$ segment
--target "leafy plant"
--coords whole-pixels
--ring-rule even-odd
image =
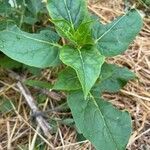
[[[41,21],[43,19],[39,16],[42,16],[45,11],[45,4],[41,1],[43,0],[37,0],[39,1],[33,0],[0,0],[0,14],[3,24],[0,25],[0,27],[4,27],[2,26],[7,25],[14,23],[15,23],[21,28],[28,30],[28,29],[29,26],[26,25],[34,25],[36,23]]]
[[[99,22],[99,19],[88,12],[87,5],[85,0],[48,0],[46,4],[47,9],[51,18],[50,20],[53,24],[56,30],[56,31],[48,29],[43,30],[38,33],[28,33],[19,29],[16,25],[12,26],[7,26],[5,30],[0,31],[0,49],[4,54],[13,59],[27,65],[42,68],[53,66],[54,67],[61,65],[66,67],[58,74],[58,79],[52,88],[54,90],[60,90],[64,91],[68,94],[67,99],[70,108],[75,122],[78,129],[84,136],[86,138],[90,140],[97,150],[124,150],[128,142],[131,132],[131,119],[129,113],[126,111],[119,111],[107,101],[103,100],[102,95],[103,92],[107,92],[112,93],[117,92],[130,80],[135,78],[135,75],[129,69],[120,67],[112,64],[108,64],[105,62],[106,58],[118,55],[122,53],[127,49],[129,45],[134,39],[141,29],[142,25],[142,20],[137,10],[133,9],[130,10],[110,23],[105,25]],[[36,16],[39,7],[34,6],[37,4],[32,3],[31,7],[27,8],[30,10],[34,10],[33,13]],[[62,44],[61,39],[63,38],[66,44]]]
[[[140,2],[148,6],[150,5],[150,0],[139,0]]]

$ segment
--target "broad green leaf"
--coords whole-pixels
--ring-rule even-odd
[[[116,65],[104,63],[101,69],[101,73],[98,81],[93,88],[92,91],[93,93],[95,90],[96,94],[98,92],[102,93],[103,92],[108,92],[112,93],[117,92],[123,87],[126,85],[129,80],[135,79],[135,74],[132,72],[127,68],[120,67]]]
[[[72,43],[76,45],[77,45],[76,41],[74,41],[74,35],[73,35],[75,31],[72,27],[70,23],[65,20],[54,20],[56,21],[51,21],[56,25],[55,28],[58,34],[62,37],[66,38],[67,39]]]
[[[71,93],[68,97],[68,102],[69,106],[71,109],[73,117],[77,126],[77,127],[88,140],[90,140],[97,150],[125,150],[125,148],[128,142],[131,132],[131,119],[128,112],[124,112],[120,111],[115,108],[109,103],[103,100],[98,98],[94,98],[92,95],[88,97],[86,101],[84,100],[84,96],[81,91],[77,91],[73,93]]]
[[[92,22],[90,18],[88,13],[86,4],[86,0],[48,0],[47,7],[47,8],[52,19],[52,22],[55,24],[57,32],[62,36],[66,38],[72,43],[76,45],[80,45],[81,46],[87,44],[92,44],[94,43],[91,35],[91,24]]]
[[[76,73],[72,68],[68,67],[67,68],[63,70],[63,71],[59,73],[58,78],[58,79],[54,85],[53,89],[56,90],[60,90],[69,91],[81,89],[81,85],[79,81]]]
[[[54,22],[56,21],[54,20],[61,20],[65,21],[64,20],[71,24],[72,27],[76,29],[77,29],[80,24],[83,23],[84,20],[87,20],[88,14],[87,16],[88,12],[86,2],[86,0],[60,0],[62,1],[58,0],[48,0],[47,4],[47,8],[51,17]],[[59,25],[62,26],[63,26],[64,23],[61,24],[59,21]],[[57,25],[57,22],[56,23]]]
[[[93,45],[94,45],[94,39],[92,37],[92,33],[91,24],[93,23],[92,19],[91,21],[86,21],[88,22],[83,23],[80,25],[79,26],[77,30],[73,33],[73,39],[71,39],[77,43],[77,45],[83,46],[88,44]]]
[[[56,26],[56,29],[59,35],[69,40],[70,43],[75,45],[76,46],[81,47],[88,44],[93,45],[94,43],[94,41],[92,37],[91,27],[90,27],[92,23],[92,21],[88,21],[84,23],[81,23],[78,28],[77,30],[74,30],[68,22],[61,20],[62,21],[58,20],[60,21],[56,20],[58,21],[55,20],[55,24],[57,22],[62,23],[62,27],[60,27]]]
[[[116,65],[104,63],[102,66],[100,75],[96,83],[92,89],[92,92],[101,93],[106,92],[113,93],[117,92],[126,85],[129,80],[135,79],[135,74],[125,67],[120,67]],[[81,87],[77,76],[74,70],[68,67],[59,74],[58,79],[55,84],[53,88],[53,89],[58,90],[70,91],[75,90],[81,89]]]
[[[140,32],[142,25],[142,20],[140,14],[134,9],[132,9],[124,15],[118,18],[111,23],[106,25],[100,24],[98,21],[94,24],[93,29],[93,35],[96,41],[98,49],[102,55],[107,56],[114,56],[120,54],[126,50],[131,42],[133,41],[136,35]]]
[[[76,72],[82,87],[85,97],[86,98],[90,90],[95,83],[100,73],[101,67],[104,62],[105,58],[104,56],[100,55],[100,54],[97,49],[96,49],[93,47],[88,47],[80,49],[75,49],[65,46],[60,51],[60,58],[64,64],[68,65],[69,66],[75,70]]]
[[[7,29],[0,32],[0,50],[9,57],[15,60],[30,66],[41,68],[47,67],[55,65],[59,63],[59,56],[58,44],[55,43],[59,40],[59,38],[56,33],[52,32],[54,31],[44,30],[37,34],[33,34],[21,31],[20,29],[15,26],[12,27]]]
[[[51,83],[49,83],[45,81],[31,80],[25,80],[24,82],[25,84],[33,87],[37,87],[47,89],[51,89],[52,87]]]

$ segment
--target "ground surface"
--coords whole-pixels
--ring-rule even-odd
[[[135,72],[138,78],[137,80],[129,82],[127,86],[122,90],[119,93],[111,95],[105,94],[104,97],[106,97],[116,106],[122,110],[126,109],[131,113],[133,124],[133,132],[128,144],[128,150],[150,150],[150,17],[148,17],[148,8],[143,7],[139,7],[144,17],[144,25],[142,30],[140,34],[129,48],[124,55],[118,56],[107,60],[112,63],[118,64],[121,66],[125,66],[129,68]],[[27,149],[31,150],[35,145],[41,145],[41,150],[46,149],[52,149],[50,145],[54,146],[58,150],[90,150],[94,149],[88,141],[77,142],[76,138],[77,136],[75,130],[71,127],[65,125],[61,125],[61,123],[55,124],[57,126],[56,131],[53,136],[52,140],[47,140],[40,134],[38,134],[38,129],[32,127],[32,126],[36,127],[31,118],[30,111],[28,107],[25,103],[23,96],[21,95],[16,87],[15,81],[10,78],[7,71],[3,69],[0,69],[0,85],[4,85],[0,89],[0,96],[6,99],[10,99],[16,104],[11,112],[6,114],[0,114],[0,149],[7,149],[11,150],[16,149]],[[101,19],[103,23],[109,22],[117,16],[123,14],[125,7],[125,3],[120,0],[101,0],[97,1],[91,0],[89,3],[89,10],[97,14]],[[57,107],[61,102],[52,100],[46,97],[42,98],[42,100],[44,99],[40,105],[41,108],[44,107],[44,109]],[[54,71],[50,70],[45,70],[40,78],[36,78],[33,76],[28,76],[32,79],[45,80],[49,81],[53,81],[53,77]],[[67,116],[71,116],[69,112],[58,112],[54,111],[49,114],[56,119],[61,120]],[[47,143],[43,149],[43,142]],[[35,95],[35,91],[31,89],[34,96]]]

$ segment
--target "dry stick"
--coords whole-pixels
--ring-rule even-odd
[[[38,90],[39,92],[45,95],[54,100],[60,101],[61,100],[67,98],[62,94],[60,94],[53,91],[50,91],[46,89],[42,89],[38,87],[34,87],[34,89]],[[9,72],[9,76],[13,79],[17,80],[18,81],[23,81],[22,77],[16,73],[11,70],[6,70]]]
[[[50,91],[46,89],[42,89],[38,87],[34,87],[34,89],[38,90],[39,92],[47,96],[52,99],[57,101],[61,101],[61,100],[66,98],[64,95],[57,93],[53,91]]]
[[[135,97],[142,99],[146,101],[150,102],[150,98],[148,97],[141,96],[131,92],[123,90],[120,90],[121,92]]]
[[[38,124],[38,128],[39,126],[42,130],[45,136],[49,138],[49,139],[51,138],[50,131],[51,129],[52,131],[52,128],[44,118],[41,111],[38,108],[33,97],[32,96],[29,90],[22,82],[22,80],[23,80],[21,76],[20,76],[16,73],[10,70],[6,70],[9,72],[9,76],[14,79],[18,80],[18,81],[17,85],[20,91],[25,98],[26,101],[33,113],[34,115],[35,113],[35,118]],[[45,94],[51,98],[59,101],[60,100],[63,98],[64,98],[64,96],[56,93],[52,91],[45,90],[45,91],[41,89],[36,88],[41,91],[42,91],[43,94]]]
[[[20,119],[27,125],[36,133],[37,133],[40,138],[53,150],[54,150],[53,144],[52,146],[51,143],[46,139],[44,138],[46,137],[44,137],[39,133],[36,131],[37,130],[33,128],[23,117],[19,114],[14,105],[11,101],[10,101],[13,108],[16,114],[18,115],[19,119]],[[15,141],[15,140],[14,139],[14,141]]]
[[[34,115],[35,113],[35,118],[38,124],[42,130],[45,136],[49,138],[51,138],[50,129],[51,131],[52,127],[50,127],[48,123],[41,114],[41,113],[37,106],[36,106],[34,98],[32,97],[30,92],[26,86],[20,81],[17,83],[17,85],[20,91],[23,95],[24,96],[26,101],[33,113]]]
[[[35,144],[38,134],[36,133],[40,130],[39,124],[36,129],[37,132],[36,131],[33,137],[32,141],[29,147],[29,150],[34,150],[35,146]],[[43,110],[44,111],[45,110],[47,105],[48,99],[47,99],[44,105]]]

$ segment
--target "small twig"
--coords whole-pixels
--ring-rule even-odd
[[[135,93],[123,90],[120,90],[121,92],[127,94],[141,99],[146,101],[150,102],[150,98],[148,97],[138,95]]]
[[[34,87],[34,89],[39,90],[37,91],[41,91],[39,92],[45,95],[54,100],[60,101],[61,100],[67,98],[62,94],[57,93],[54,91],[50,91],[46,89],[42,89],[38,87]],[[6,70],[9,72],[9,76],[13,79],[17,80],[18,81],[22,81],[23,83],[24,80],[21,76],[11,70]]]
[[[67,102],[64,103],[59,106],[52,109],[51,109],[44,111],[44,113],[55,112],[57,112],[69,109],[69,105],[68,107]]]
[[[19,113],[16,109],[13,103],[10,101],[11,104],[13,108],[19,119],[20,120],[22,120],[27,126],[28,124],[28,128],[29,126],[31,130],[32,129],[35,133],[37,133],[40,138],[53,150],[54,150],[54,148],[52,144],[44,137],[43,138],[43,134],[42,136],[39,132],[38,133],[36,129],[31,126],[28,122],[28,121],[25,120]],[[18,136],[17,138],[19,138]],[[19,134],[19,136],[20,136],[20,135]],[[15,142],[15,139],[14,140]]]
[[[41,91],[39,92],[47,96],[52,99],[58,101],[62,101],[60,100],[67,98],[62,94],[60,94],[53,91],[50,91],[46,89],[42,89],[38,87],[34,87],[34,89],[39,90],[37,91]]]
[[[31,95],[31,94],[27,87],[20,81],[17,83],[17,85],[20,91],[23,95],[24,96],[26,101],[33,113],[34,115],[35,113],[35,118],[38,124],[42,130],[45,136],[48,136],[46,137],[51,138],[50,131],[52,128],[53,127],[50,127],[48,123],[41,114],[42,114],[35,103],[35,101]],[[36,115],[37,114],[39,115]]]
[[[32,96],[28,88],[24,85],[23,80],[24,80],[21,76],[14,72],[10,70],[6,70],[9,72],[9,76],[13,79],[17,80],[18,81],[17,85],[20,91],[25,98],[26,101],[32,111],[32,112],[35,117],[36,122],[37,122],[39,127],[41,128],[43,132],[46,137],[51,138],[50,131],[51,129],[52,131],[52,128],[45,119],[43,114],[38,108],[33,97]],[[40,92],[55,100],[61,101],[60,100],[65,97],[64,96],[56,93],[52,91],[49,91],[45,89],[41,89],[37,87],[38,88],[34,88],[41,91]]]
[[[38,125],[36,129],[37,132],[35,132],[30,145],[29,146],[29,150],[34,150],[35,148],[35,146],[38,135],[37,133],[39,132],[40,128]],[[42,110],[45,111],[47,104],[49,100],[47,99],[44,104],[44,106]]]

